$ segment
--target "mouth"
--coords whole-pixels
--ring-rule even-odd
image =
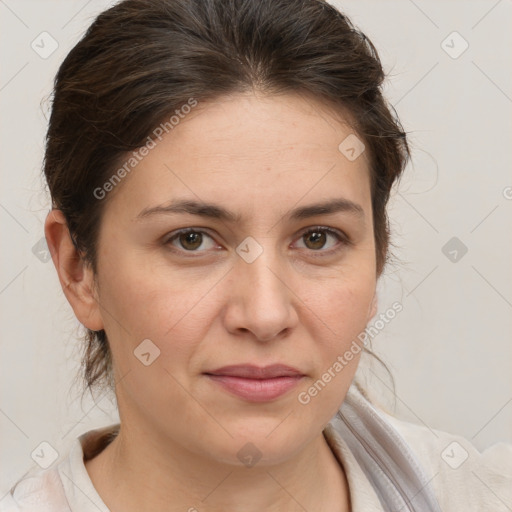
[[[247,401],[254,402],[266,402],[274,400],[284,395],[293,389],[306,376],[296,368],[285,365],[278,364],[265,367],[260,367],[248,365],[236,365],[228,366],[204,373],[211,381],[226,391]]]

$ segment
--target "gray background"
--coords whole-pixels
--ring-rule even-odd
[[[511,1],[351,1],[335,2],[375,43],[389,76],[385,90],[410,135],[414,159],[389,205],[396,259],[379,285],[380,311],[385,311],[397,299],[405,308],[374,340],[374,349],[387,362],[396,381],[396,414],[402,418],[463,435],[481,450],[500,440],[512,441],[511,322],[512,297],[511,244],[512,205],[511,144],[512,138]],[[50,202],[40,177],[48,105],[43,100],[50,94],[53,77],[62,60],[97,14],[114,2],[90,1],[26,1],[0,0],[0,49],[1,166],[0,216],[1,250],[0,285],[0,491],[18,479],[33,462],[30,453],[46,440],[62,455],[75,437],[91,428],[118,420],[109,396],[80,399],[78,324],[62,293],[53,264],[37,251]],[[393,403],[385,373],[369,365],[365,372],[374,395],[391,407]],[[59,45],[49,56],[53,41]]]

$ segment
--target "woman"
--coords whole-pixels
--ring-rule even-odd
[[[88,387],[105,384],[115,390],[121,423],[83,434],[64,458],[50,468],[26,475],[3,501],[1,510],[100,511],[370,511],[511,510],[509,445],[480,454],[463,439],[399,421],[371,405],[354,381],[362,350],[366,350],[365,328],[376,313],[376,284],[386,262],[388,239],[386,207],[392,185],[399,177],[409,156],[406,134],[380,94],[384,73],[374,46],[328,3],[311,0],[125,0],[99,16],[62,64],[57,75],[44,167],[53,202],[44,230],[63,290],[79,321],[87,328],[85,374]]]

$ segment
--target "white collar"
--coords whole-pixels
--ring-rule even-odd
[[[407,444],[397,432],[362,395],[352,384],[340,409],[327,425],[323,432],[327,442],[346,473],[350,495],[352,512],[389,512],[399,510],[403,512],[441,512],[440,508],[421,466]],[[118,433],[119,423],[99,429],[91,430],[80,436],[72,447],[67,458],[57,466],[66,495],[70,503],[79,506],[79,510],[95,512],[110,512],[94,487],[84,464],[84,452],[89,456],[102,448]]]
[[[339,411],[329,422],[329,433],[347,446],[371,484],[380,500],[382,509],[386,512],[400,511],[405,512],[442,512],[423,469],[406,442],[361,393],[356,386],[352,384]]]

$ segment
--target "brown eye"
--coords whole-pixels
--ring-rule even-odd
[[[306,242],[306,246],[311,249],[315,250],[322,249],[326,242],[327,238],[326,234],[319,231],[311,231],[303,235]],[[310,245],[307,245],[309,241]]]
[[[303,233],[300,239],[306,248],[315,256],[326,256],[336,252],[351,244],[351,242],[347,235],[337,230],[325,227],[313,227]],[[330,240],[334,240],[334,242],[330,242]]]
[[[173,236],[171,236],[164,241],[164,245],[168,245],[177,250],[183,252],[181,253],[188,252],[203,253],[208,251],[208,250],[217,247],[211,236],[202,230],[188,229],[177,231]]]
[[[203,240],[202,238],[202,234],[197,232],[190,232],[186,233],[179,234],[179,240],[183,248],[190,250],[194,250],[201,246]]]

